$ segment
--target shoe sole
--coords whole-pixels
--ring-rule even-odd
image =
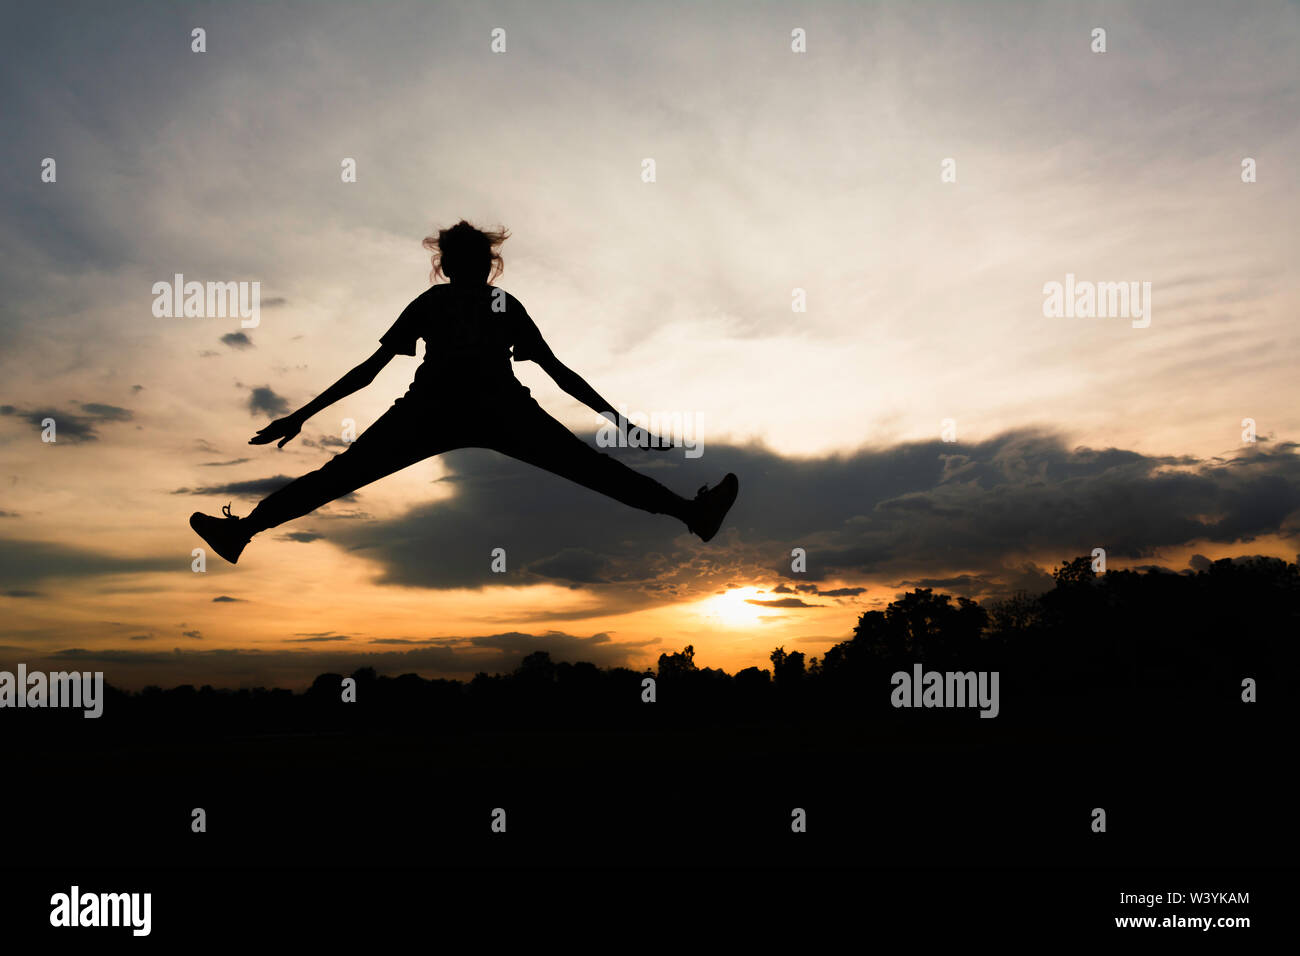
[[[195,512],[191,515],[189,523],[191,527],[204,541],[208,546],[212,550],[229,563],[236,564],[247,542],[242,542],[232,554],[226,552],[230,549],[224,549],[213,542],[202,529],[198,519],[207,518],[211,520],[218,520],[199,512]]]
[[[728,473],[713,491],[715,493],[721,492],[725,494],[725,498],[716,499],[718,504],[716,507],[725,501],[724,505],[719,508],[716,522],[712,522],[707,535],[700,534],[701,540],[706,543],[715,537],[736,499],[738,495],[738,478],[732,473]]]

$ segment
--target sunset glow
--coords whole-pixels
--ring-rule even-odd
[[[758,625],[766,614],[772,614],[771,610],[751,602],[762,599],[764,592],[753,585],[729,589],[722,593],[706,599],[695,606],[694,610],[707,620],[715,621],[721,626],[728,628],[745,628]]]

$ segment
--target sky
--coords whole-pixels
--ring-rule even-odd
[[[305,686],[320,671],[376,670],[462,678],[510,669],[528,653],[641,668],[690,643],[702,667],[763,666],[774,646],[816,655],[849,636],[859,615],[916,586],[987,601],[1048,587],[1053,566],[1104,547],[1109,567],[1192,569],[1218,557],[1263,554],[1295,559],[1300,543],[1296,248],[1300,9],[1295,3],[372,3],[174,4],[35,4],[10,12],[3,49],[0,205],[0,668],[101,669],[114,685]],[[210,554],[204,573],[192,571],[191,511],[247,513],[268,490],[339,452],[347,418],[363,431],[407,388],[418,360],[399,356],[370,387],[320,414],[284,450],[246,443],[271,418],[304,404],[376,348],[378,338],[431,280],[423,237],[460,219],[511,229],[499,284],[522,301],[556,354],[616,405],[691,416],[704,453],[614,451],[686,496],[735,470],[741,495],[720,535],[704,545],[670,519],[637,511],[490,452],[468,449],[425,461],[256,539],[235,567]],[[155,316],[153,283],[186,280],[260,282],[261,319]],[[1151,283],[1149,319],[1045,315],[1046,285],[1077,281]],[[527,362],[514,369],[545,409],[590,441],[600,421]],[[507,573],[489,570],[496,547],[506,548]]]

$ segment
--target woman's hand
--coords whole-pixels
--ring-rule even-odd
[[[293,414],[274,421],[267,426],[258,431],[254,437],[250,439],[249,444],[266,444],[280,439],[277,447],[281,448],[300,433],[303,422],[297,415]]]

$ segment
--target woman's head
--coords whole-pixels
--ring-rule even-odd
[[[504,264],[498,248],[509,236],[509,232],[503,228],[494,231],[479,229],[467,221],[463,220],[424,239],[423,246],[432,253],[433,276],[447,278],[453,281],[472,283],[490,282],[500,275]]]

